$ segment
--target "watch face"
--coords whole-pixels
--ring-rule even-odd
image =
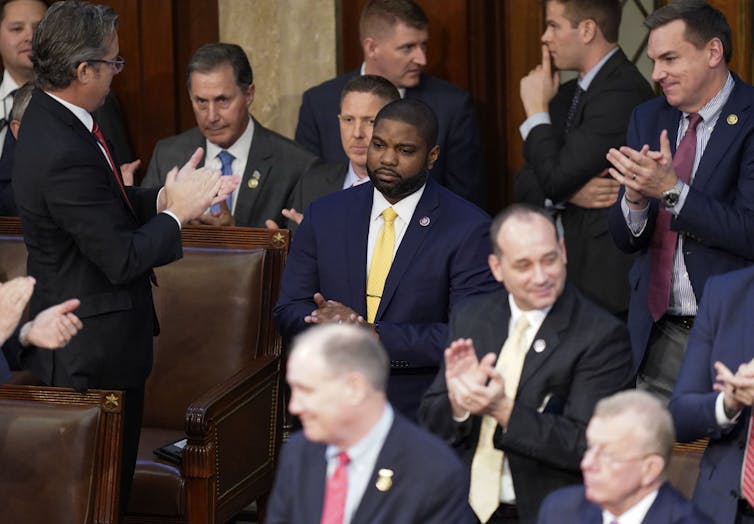
[[[670,191],[672,192],[666,192],[663,196],[663,204],[667,207],[674,207],[677,203],[679,199],[680,194]]]

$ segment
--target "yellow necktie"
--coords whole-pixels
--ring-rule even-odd
[[[386,279],[391,266],[395,247],[395,231],[394,224],[397,214],[392,207],[388,207],[382,213],[384,224],[376,242],[368,276],[366,289],[367,299],[367,321],[372,324],[375,319],[382,295]]]
[[[495,447],[493,443],[493,438],[498,422],[492,417],[486,414],[482,419],[478,443],[472,462],[469,501],[472,508],[482,523],[487,522],[497,508],[500,502],[503,459],[503,452]],[[495,369],[501,373],[505,383],[505,394],[512,399],[515,399],[522,368],[528,348],[524,343],[524,336],[529,324],[525,316],[521,315],[516,321],[511,333],[505,342],[497,361]]]

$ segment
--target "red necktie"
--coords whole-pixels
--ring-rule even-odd
[[[667,310],[669,303],[673,263],[678,233],[670,229],[671,213],[662,206],[660,206],[655,224],[651,247],[651,266],[648,297],[648,307],[654,321],[659,320]],[[687,130],[680,142],[673,158],[673,164],[677,177],[686,184],[690,182],[696,151],[696,129],[702,118],[698,113],[688,114],[689,123]]]
[[[106,141],[96,121],[93,121],[93,127],[92,132],[101,146],[103,147],[113,175],[118,185],[123,198],[132,212],[134,211],[126,193],[123,182],[115,166],[116,166]]]
[[[746,499],[750,506],[754,507],[754,434],[752,434],[752,424],[754,420],[750,417],[748,434],[747,439],[747,443],[745,451],[741,485],[742,496]]]
[[[345,451],[338,453],[338,464],[333,474],[329,477],[327,481],[323,511],[321,520],[321,524],[342,524],[343,520],[347,493],[348,477],[347,467],[350,459]]]

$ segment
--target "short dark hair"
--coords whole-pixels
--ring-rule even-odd
[[[732,31],[723,13],[703,0],[677,0],[658,9],[648,16],[644,24],[650,31],[676,20],[681,20],[685,22],[685,39],[698,49],[703,48],[711,39],[718,38],[722,43],[725,62],[729,64],[732,56]]]
[[[357,75],[348,81],[341,92],[340,103],[342,105],[343,100],[347,94],[354,92],[363,93],[369,93],[378,97],[386,103],[400,99],[400,94],[396,87],[388,80],[381,76],[377,75]]]
[[[509,206],[495,216],[490,225],[490,239],[492,252],[497,255],[501,255],[500,247],[497,242],[497,238],[500,230],[507,221],[513,218],[521,218],[525,220],[529,219],[533,216],[540,216],[544,218],[552,225],[556,239],[560,241],[560,236],[554,220],[551,214],[544,208],[525,203],[516,203]]]
[[[187,84],[190,91],[191,85],[191,76],[193,72],[207,73],[227,64],[232,67],[235,82],[242,91],[246,91],[253,83],[253,71],[246,54],[241,47],[235,44],[225,43],[212,43],[204,45],[197,49],[190,59],[188,65],[188,73]]]
[[[5,13],[5,6],[13,2],[19,0],[0,0],[0,23],[4,19]],[[44,4],[46,9],[49,8],[51,2],[48,0],[35,0],[40,3]]]
[[[89,60],[101,59],[106,53],[108,47],[117,31],[119,17],[111,7],[75,0],[67,0],[54,3],[48,10],[35,30],[32,42],[32,53],[31,58],[36,84],[44,90],[53,90],[66,88],[74,81],[78,65]]]
[[[376,128],[379,122],[384,119],[398,121],[414,126],[424,141],[428,151],[437,144],[438,130],[438,120],[433,110],[425,103],[417,99],[400,99],[392,102],[384,106],[380,111],[375,118],[374,127]]]
[[[603,35],[608,42],[613,43],[617,42],[619,37],[619,31],[622,14],[622,8],[620,0],[545,0],[545,3],[554,1],[564,5],[565,8],[564,15],[571,23],[574,28],[583,20],[592,19],[600,29]]]
[[[11,110],[8,116],[8,121],[15,120],[21,122],[26,109],[32,96],[34,87],[31,82],[27,82],[17,90],[13,98],[13,102]]]
[[[368,36],[390,32],[400,22],[417,29],[425,29],[428,25],[428,18],[420,6],[412,0],[370,0],[363,9],[360,17],[359,26],[360,38],[362,42]]]

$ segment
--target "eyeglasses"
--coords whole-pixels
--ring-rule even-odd
[[[115,74],[119,74],[125,67],[126,61],[122,56],[118,56],[114,59],[94,59],[86,60],[86,62],[93,63],[104,63],[108,64],[112,67]]]
[[[648,453],[641,455],[630,457],[617,457],[605,452],[603,447],[598,445],[591,445],[586,448],[584,455],[585,457],[589,454],[594,461],[601,465],[610,466],[614,466],[625,463],[642,460],[653,455],[657,455],[659,453]]]

